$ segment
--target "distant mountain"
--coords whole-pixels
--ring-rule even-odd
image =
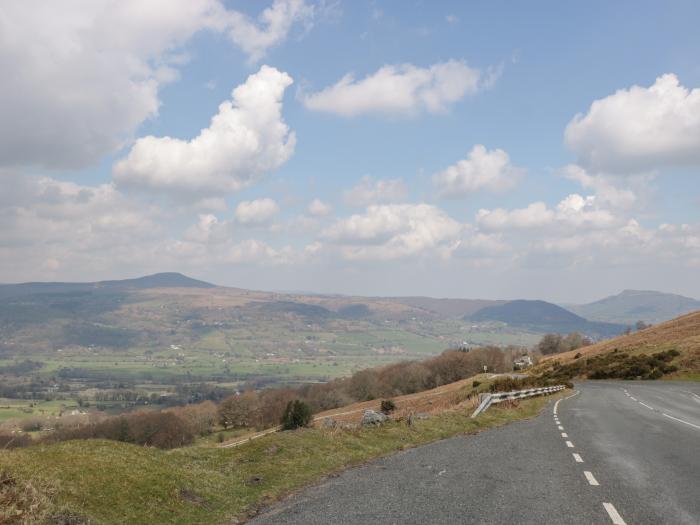
[[[507,303],[507,301],[499,300],[461,299],[420,297],[398,297],[394,298],[388,298],[389,301],[399,303],[424,310],[440,317],[446,317],[461,318],[471,315],[488,306],[493,306]]]
[[[575,331],[594,336],[607,336],[618,335],[624,330],[624,326],[610,323],[598,322],[593,322],[554,304],[539,300],[516,300],[497,305],[485,307],[464,319],[478,322],[493,321],[503,322],[511,326],[531,329],[536,331],[562,333],[569,333]]]
[[[679,295],[653,291],[625,290],[619,294],[587,304],[579,305],[566,305],[570,310],[588,319],[626,324],[630,325],[640,320],[654,324],[674,318],[693,311],[700,310],[700,301]]]
[[[216,285],[203,281],[191,278],[176,272],[163,272],[137,278],[121,280],[102,281],[95,284],[98,286],[102,286],[137,289],[162,288],[181,288],[185,287],[198,288],[215,288]]]
[[[16,284],[8,284],[0,285],[0,298],[14,297],[26,295],[47,294],[67,294],[84,293],[100,291],[113,292],[132,290],[156,288],[214,288],[215,285],[188,277],[182,274],[174,272],[166,272],[130,279],[80,283],[60,282],[32,282]]]

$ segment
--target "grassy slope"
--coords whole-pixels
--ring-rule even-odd
[[[671,349],[677,349],[681,354],[673,363],[679,367],[679,371],[671,376],[675,378],[700,379],[700,310],[625,336],[621,336],[608,340],[577,350],[554,355],[546,356],[534,371],[540,371],[547,367],[555,360],[565,364],[573,361],[578,353],[583,357],[591,357],[611,352],[615,350],[628,353],[632,355],[641,353],[650,354]]]
[[[464,407],[418,422],[410,429],[403,423],[394,422],[377,429],[339,430],[310,429],[269,435],[236,448],[226,449],[195,447],[166,451],[107,441],[74,441],[54,445],[0,452],[0,471],[12,476],[23,486],[29,483],[45,494],[50,494],[52,503],[42,511],[46,515],[65,509],[74,514],[90,519],[92,523],[120,523],[139,524],[178,523],[187,524],[228,522],[253,511],[259,506],[340,469],[405,448],[464,433],[471,433],[504,424],[512,420],[534,416],[546,402],[546,397],[522,401],[517,407],[495,407],[475,420],[469,418],[470,407]],[[263,478],[259,484],[246,483],[254,476]],[[182,497],[182,489],[196,496]]]

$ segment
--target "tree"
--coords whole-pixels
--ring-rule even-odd
[[[230,396],[224,399],[220,404],[218,408],[219,421],[224,428],[243,428],[255,426],[259,423],[259,400],[256,391],[250,391],[242,394]]]
[[[544,355],[554,354],[561,352],[562,338],[561,334],[545,334],[540,341],[537,346],[537,350]]]
[[[309,426],[312,420],[312,412],[309,405],[298,399],[289,402],[285,410],[281,421],[283,430],[292,430],[298,428]]]
[[[171,412],[186,423],[193,433],[204,436],[211,433],[219,417],[217,406],[211,401],[203,401],[205,402],[166,409],[165,412]]]
[[[638,320],[635,326],[637,331],[640,331],[645,329],[651,327],[651,324],[648,324],[641,320]]]

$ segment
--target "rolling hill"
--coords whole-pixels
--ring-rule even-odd
[[[700,310],[700,301],[679,295],[653,291],[631,290],[624,290],[619,294],[607,297],[591,303],[578,305],[565,305],[569,310],[590,320],[602,321],[632,325],[640,320],[645,322],[654,324],[665,321],[696,310]]]
[[[497,321],[513,326],[539,331],[561,333],[579,332],[596,337],[607,337],[619,334],[624,330],[624,326],[610,323],[590,321],[563,308],[554,304],[539,300],[515,300],[493,306],[488,306],[467,317],[471,321],[481,322],[486,321]]]

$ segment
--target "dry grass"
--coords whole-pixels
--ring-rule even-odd
[[[673,376],[686,376],[700,373],[700,310],[677,318],[629,335],[624,335],[573,351],[546,356],[533,371],[537,372],[549,367],[552,361],[556,360],[563,364],[576,360],[576,355],[580,354],[579,358],[596,356],[614,351],[625,352],[633,355],[639,353],[652,353],[672,349],[678,350],[682,355],[673,363],[679,365],[679,372]]]
[[[0,525],[9,525],[24,524],[28,525],[46,523],[49,519],[49,513],[52,506],[50,500],[50,491],[37,489],[33,483],[28,481],[19,481],[6,472],[0,472]]]
[[[392,398],[396,406],[395,414],[399,416],[424,412],[434,414],[462,404],[467,399],[467,395],[471,390],[473,380],[479,380],[483,387],[488,385],[489,381],[485,373],[418,393],[405,395]],[[360,421],[364,410],[369,409],[379,411],[381,399],[356,403],[335,409],[322,412],[315,415],[316,426],[321,424],[323,418],[329,417],[341,423],[356,423]]]

